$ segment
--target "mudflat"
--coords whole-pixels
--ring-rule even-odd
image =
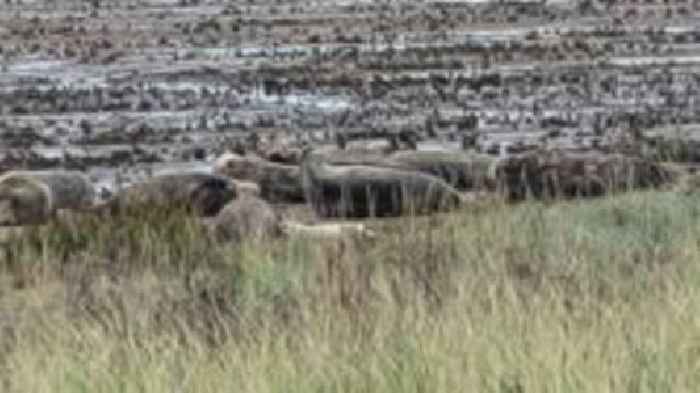
[[[505,2],[401,2],[384,4],[344,2],[261,1],[243,4],[214,1],[142,1],[130,4],[115,0],[91,2],[38,0],[0,3],[0,170],[66,168],[87,171],[98,190],[111,191],[152,174],[186,170],[211,172],[214,158],[243,144],[261,147],[333,143],[340,135],[348,142],[392,137],[419,150],[473,150],[504,157],[539,146],[584,151],[617,144],[631,127],[646,136],[677,136],[690,140],[698,136],[700,116],[696,103],[700,84],[700,32],[696,30],[698,10],[694,3]]]

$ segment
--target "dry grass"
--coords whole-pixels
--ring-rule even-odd
[[[532,203],[511,207],[496,205],[438,217],[396,220],[378,225],[380,241],[310,242],[300,238],[265,244],[214,245],[197,223],[183,216],[155,213],[106,222],[90,218],[44,227],[10,242],[0,256],[0,387],[3,392],[355,392],[695,392],[700,382],[700,200],[693,195],[654,192],[631,194],[602,200],[545,205]]]

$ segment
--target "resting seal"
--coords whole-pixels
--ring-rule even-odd
[[[54,171],[11,171],[0,176],[0,225],[26,225],[41,224],[46,222],[55,215],[58,209],[87,210],[92,206],[95,200],[95,194],[93,186],[89,179],[82,172],[58,170]]]
[[[112,213],[116,213],[128,210],[144,208],[175,209],[181,208],[200,216],[207,217],[216,215],[224,205],[236,197],[237,191],[233,182],[229,179],[223,176],[205,173],[181,173],[159,175],[125,189],[107,202],[105,208]]]
[[[416,213],[425,213],[453,208],[461,204],[462,198],[458,191],[439,178],[421,173],[391,168],[360,165],[338,166],[327,165],[306,149],[302,166],[302,178],[307,199],[318,216],[326,218],[331,217],[353,218],[398,216],[412,211]]]

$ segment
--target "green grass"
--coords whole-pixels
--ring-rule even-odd
[[[158,213],[109,221],[90,218],[43,227],[12,241],[0,254],[0,390],[4,392],[342,392],[695,392],[700,378],[700,196],[650,192],[582,202],[484,206],[447,216],[410,218],[377,224],[380,235],[377,240],[313,241],[290,239],[267,244],[214,244],[199,225],[189,218]]]

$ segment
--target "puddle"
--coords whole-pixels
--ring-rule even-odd
[[[658,65],[660,66],[674,64],[672,63],[681,64],[695,64],[700,63],[700,55],[696,56],[672,56],[664,57],[660,56],[654,57],[645,57],[641,56],[637,57],[614,57],[609,60],[611,64],[619,66],[649,66]]]
[[[428,141],[421,141],[416,144],[416,149],[419,151],[436,151],[441,152],[460,151],[462,150],[460,142],[450,142]]]

